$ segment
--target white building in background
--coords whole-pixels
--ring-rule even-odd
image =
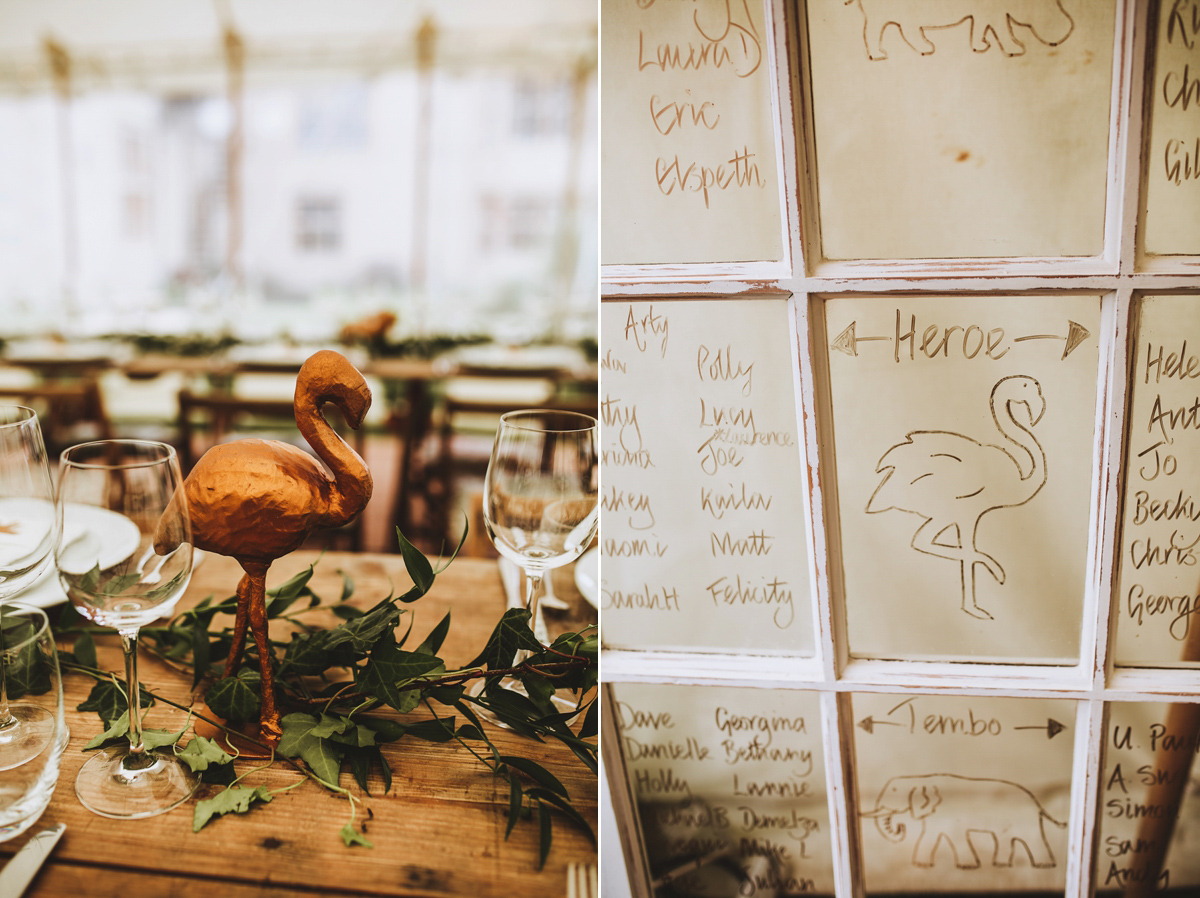
[[[387,308],[399,314],[398,332],[466,332],[496,329],[517,339],[538,337],[557,319],[564,337],[594,336],[597,268],[597,104],[594,71],[584,93],[583,132],[573,154],[571,120],[576,97],[570,78],[487,70],[433,73],[425,241],[418,240],[418,73],[407,69],[361,80],[329,81],[299,87],[246,89],[242,167],[243,240],[239,257],[245,280],[239,288],[225,273],[227,236],[226,139],[232,118],[224,96],[93,92],[64,103],[51,95],[0,97],[0,336],[56,330],[75,337],[117,332],[183,333],[228,331],[243,338],[328,339],[345,322]],[[563,220],[570,191],[576,195],[573,221]]]

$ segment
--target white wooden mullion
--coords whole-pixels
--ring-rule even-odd
[[[1143,228],[1144,216],[1141,200],[1144,185],[1142,160],[1147,129],[1143,127],[1145,82],[1147,75],[1147,50],[1149,30],[1157,26],[1149,18],[1149,0],[1127,0],[1124,11],[1125,51],[1120,77],[1126,88],[1120,101],[1124,105],[1118,161],[1121,166],[1121,243],[1120,247],[1121,273],[1128,274],[1144,268],[1139,234]]]
[[[1098,568],[1097,594],[1100,598],[1094,623],[1097,636],[1093,658],[1093,667],[1098,684],[1106,685],[1112,670],[1111,645],[1118,603],[1112,600],[1119,569],[1118,546],[1122,498],[1125,423],[1132,344],[1132,314],[1133,290],[1123,285],[1116,291],[1108,345],[1106,399],[1101,419],[1103,424],[1105,449],[1103,460],[1105,476],[1101,485],[1099,507],[1104,516],[1101,526],[1102,539]]]
[[[836,897],[841,898],[859,898],[863,895],[861,847],[857,822],[857,805],[854,772],[856,768],[852,732],[852,713],[849,694],[824,693],[821,698],[823,749],[825,759],[833,878]]]
[[[1089,898],[1092,893],[1092,883],[1095,865],[1094,858],[1097,842],[1099,796],[1103,774],[1103,746],[1107,714],[1101,701],[1084,701],[1077,708],[1072,773],[1072,784],[1068,833],[1068,853],[1066,869],[1066,898]]]

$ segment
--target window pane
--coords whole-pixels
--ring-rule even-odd
[[[927,296],[827,300],[825,310],[847,621],[851,655],[867,657],[964,660],[1037,660],[1047,663],[1073,663],[1078,656],[1088,554],[1100,314],[1099,297],[1038,297],[948,298]]]
[[[1200,121],[1196,118],[1200,100],[1200,16],[1195,2],[1164,2],[1160,4],[1154,47],[1153,79],[1148,95],[1149,136],[1146,155],[1145,232],[1145,252],[1153,254],[1200,254]]]
[[[1200,600],[1198,565],[1200,558],[1200,492],[1195,486],[1200,475],[1200,422],[1196,381],[1200,376],[1200,296],[1145,296],[1137,305],[1138,321],[1128,415],[1123,517],[1117,602],[1115,662],[1120,665],[1182,666],[1200,663],[1200,645],[1187,641]]]
[[[1200,878],[1200,783],[1192,772],[1200,728],[1200,706],[1194,704],[1120,703],[1110,705],[1109,734],[1100,801],[1099,842],[1095,873],[1098,895],[1126,894],[1123,889],[1144,886],[1148,891],[1193,887],[1185,892],[1193,895]]]
[[[1076,0],[1014,4],[1008,0],[978,0],[969,6],[925,0],[863,1],[811,0],[808,4],[810,69],[823,255],[829,259],[1097,255],[1102,251],[1114,19],[1114,0]]]
[[[1064,888],[1065,883],[1075,704],[1071,701],[973,697],[870,695],[853,695],[857,773],[865,880],[868,893],[1019,892]]]
[[[806,477],[799,453],[791,323],[786,299],[604,303],[601,310],[604,396],[602,402],[602,602],[605,644],[610,647],[739,650],[778,654],[811,654],[813,650],[811,599],[803,498]]]
[[[634,264],[776,260],[784,257],[772,90],[774,75],[768,60],[772,36],[765,28],[764,0],[734,3],[641,3],[605,3],[602,18],[602,119],[604,123],[601,165],[605,209],[602,222],[603,264]]]
[[[614,686],[618,725],[637,802],[651,872],[658,896],[699,896],[776,895],[832,891],[832,868],[818,695],[804,692],[621,683]]]

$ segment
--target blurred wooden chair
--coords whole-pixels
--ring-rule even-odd
[[[37,411],[48,453],[55,458],[61,450],[76,443],[96,439],[111,439],[114,435],[113,425],[107,413],[100,386],[93,377],[59,383],[43,383],[24,385],[0,385],[0,402],[26,406]]]
[[[424,447],[419,468],[421,481],[418,492],[425,506],[425,536],[452,548],[461,533],[454,508],[461,508],[468,514],[468,541],[475,554],[493,554],[480,548],[475,537],[488,540],[482,526],[482,485],[501,415],[521,409],[567,410],[597,416],[597,394],[576,391],[562,368],[524,368],[478,369],[464,365],[443,390],[433,445]],[[474,509],[479,508],[479,519],[475,520]]]

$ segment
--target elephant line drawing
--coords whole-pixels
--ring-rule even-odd
[[[863,37],[868,57],[875,62],[889,58],[882,41],[890,26],[894,26],[906,44],[922,56],[934,55],[936,48],[928,32],[952,28],[968,22],[970,46],[975,53],[985,53],[995,45],[1007,58],[1026,54],[1026,46],[1020,35],[1021,29],[1028,29],[1036,40],[1049,47],[1056,47],[1066,41],[1074,31],[1075,21],[1063,6],[1064,0],[845,0],[845,5],[857,4],[864,18]]]
[[[874,819],[879,832],[892,843],[904,841],[909,824],[917,831],[911,863],[919,867],[933,867],[938,846],[945,840],[953,854],[955,865],[962,870],[981,867],[980,849],[988,836],[994,841],[991,857],[991,866],[1010,867],[1014,864],[1018,845],[1023,847],[1034,868],[1050,868],[1057,865],[1044,830],[1047,822],[1061,829],[1068,825],[1053,818],[1029,789],[1009,780],[971,777],[942,773],[892,777],[883,787],[873,809],[859,813],[862,818]],[[948,795],[962,797],[952,810],[947,810],[944,804]],[[908,815],[911,822],[900,822],[895,818]]]

